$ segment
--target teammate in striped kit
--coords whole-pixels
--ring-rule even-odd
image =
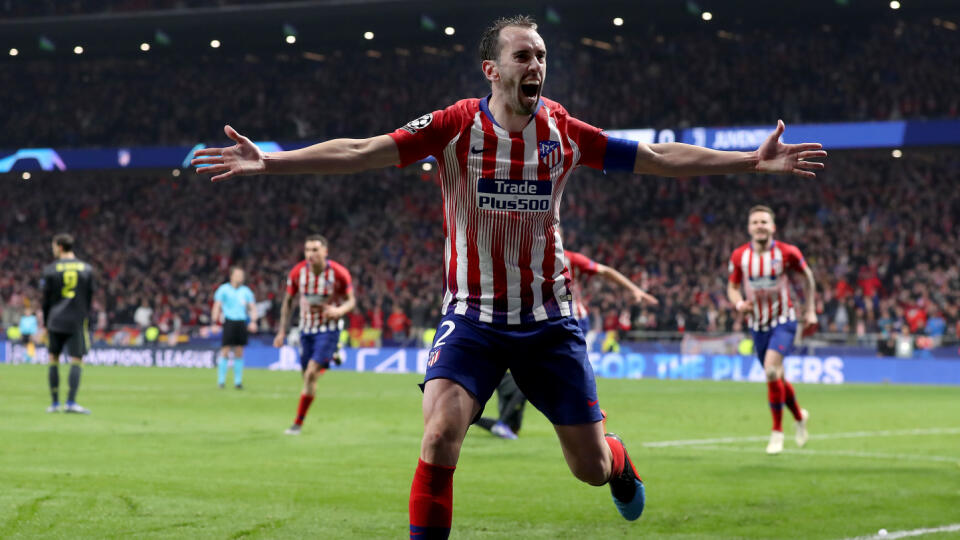
[[[590,331],[590,321],[587,308],[583,302],[583,295],[582,291],[584,282],[593,275],[597,275],[614,284],[618,285],[631,293],[633,300],[636,304],[646,302],[652,305],[658,305],[658,300],[653,296],[643,290],[614,268],[598,263],[583,254],[565,249],[571,281],[570,288],[572,294],[574,315],[584,335]]]
[[[758,359],[764,367],[768,388],[768,399],[773,419],[773,427],[766,453],[777,454],[783,451],[782,408],[785,403],[796,420],[796,442],[801,448],[808,439],[807,426],[808,412],[798,406],[793,387],[784,377],[783,358],[791,351],[798,328],[796,312],[791,299],[788,271],[803,274],[805,306],[801,323],[808,330],[817,326],[815,306],[815,280],[799,249],[794,246],[772,239],[776,230],[774,211],[766,206],[754,206],[748,213],[748,232],[752,241],[735,249],[729,263],[728,299],[740,314],[745,314],[752,333]]]
[[[638,304],[645,301],[656,306],[659,300],[643,290],[614,268],[601,264],[580,253],[568,250],[564,250],[568,270],[570,274],[569,288],[572,296],[573,314],[585,338],[585,343],[590,344],[587,339],[591,324],[587,309],[583,301],[582,284],[592,276],[597,275],[614,284],[618,285],[631,293],[633,301]],[[498,437],[506,439],[516,439],[522,424],[524,407],[527,400],[517,386],[512,375],[508,370],[496,389],[499,405],[499,415],[497,419],[481,417],[475,423]],[[601,414],[605,417],[605,411],[601,410]]]
[[[328,258],[328,242],[322,235],[310,235],[305,239],[304,248],[305,259],[296,265],[288,275],[285,296],[281,306],[281,316],[274,342],[275,348],[283,345],[295,298],[299,295],[300,321],[301,365],[304,385],[299,401],[297,415],[292,426],[284,432],[289,435],[297,435],[301,433],[303,421],[315,396],[317,380],[329,367],[331,362],[339,363],[335,357],[343,324],[342,317],[354,309],[356,304],[350,272],[340,264]]]
[[[411,538],[448,538],[452,519],[453,475],[468,426],[480,413],[508,367],[526,397],[553,422],[568,465],[576,478],[593,485],[609,485],[616,509],[628,520],[638,519],[645,504],[644,487],[618,436],[604,433],[593,373],[587,358],[583,336],[571,314],[569,279],[559,229],[559,205],[564,187],[576,166],[670,176],[763,172],[813,177],[822,164],[804,160],[825,155],[818,144],[785,145],[778,140],[784,128],[782,123],[755,152],[724,152],[677,143],[650,144],[612,138],[597,128],[571,117],[561,105],[541,96],[546,73],[546,47],[532,18],[521,16],[496,21],[480,38],[481,68],[491,87],[491,94],[481,99],[467,99],[420,117],[392,133],[361,140],[336,139],[293,151],[265,152],[227,125],[224,132],[237,143],[233,147],[200,149],[191,162],[215,181],[251,174],[342,174],[395,165],[405,166],[432,155],[437,158],[441,181],[445,235],[444,312],[429,358],[423,389],[424,434],[409,501]]]

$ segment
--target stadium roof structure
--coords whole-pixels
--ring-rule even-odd
[[[615,0],[591,2],[576,0],[484,0],[480,14],[475,4],[429,0],[312,0],[229,4],[223,6],[0,19],[0,49],[20,46],[24,54],[70,54],[70,47],[47,47],[37,53],[21,44],[46,39],[48,44],[84,43],[85,54],[136,54],[136,48],[117,47],[124,42],[155,42],[162,32],[159,45],[171,51],[190,50],[208,46],[210,40],[220,35],[225,47],[240,46],[260,50],[286,47],[284,36],[294,34],[298,47],[322,47],[353,42],[361,48],[364,33],[373,31],[378,46],[462,42],[472,47],[485,26],[495,17],[526,13],[537,18],[546,34],[554,26],[585,32],[629,33],[631,28],[657,27],[667,33],[672,29],[702,28],[710,32],[740,30],[765,26],[772,29],[793,25],[801,27],[816,24],[865,27],[870,21],[892,17],[943,16],[960,13],[960,5],[952,0],[926,0],[922,2],[905,2],[895,11],[881,0],[814,0],[773,3],[761,0]],[[448,26],[456,29],[454,34],[444,33]],[[615,29],[613,19],[622,19]]]

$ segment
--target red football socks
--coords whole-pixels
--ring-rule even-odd
[[[448,538],[452,521],[453,481],[454,467],[443,466],[430,464],[420,459],[413,479],[409,502],[410,538],[419,540],[428,539],[444,539]]]
[[[784,387],[783,380],[779,379],[773,381],[768,381],[768,399],[773,419],[773,431],[782,431],[782,410],[784,399]]]
[[[612,452],[613,460],[611,474],[611,478],[614,478],[622,474],[625,464],[625,451],[621,443],[616,438],[610,437],[605,437],[605,439]]]
[[[303,394],[300,397],[299,405],[298,406],[297,417],[295,421],[295,425],[302,425],[303,421],[312,402],[314,398],[314,396]]]
[[[794,390],[791,384],[786,379],[782,379],[784,390],[784,402],[797,422],[802,420],[801,410],[798,404],[797,404]]]

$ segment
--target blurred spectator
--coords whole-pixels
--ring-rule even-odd
[[[411,320],[402,310],[399,303],[393,303],[391,314],[388,317],[386,323],[386,331],[385,339],[388,339],[397,344],[401,344],[408,341],[411,324]]]
[[[225,120],[255,140],[312,140],[390,132],[413,118],[467,96],[488,94],[473,47],[423,49],[412,36],[406,45],[369,54],[366,47],[330,44],[321,62],[286,52],[248,50],[193,53],[187,63],[179,53],[151,52],[150,57],[79,57],[6,61],[0,73],[0,100],[6,113],[0,117],[0,148],[68,146],[188,145],[220,139]],[[542,30],[550,48],[550,65],[562,66],[546,85],[546,95],[561,102],[579,118],[606,129],[655,127],[675,129],[695,125],[773,125],[778,117],[788,123],[945,118],[960,117],[960,69],[944,69],[943,61],[960,49],[960,33],[932,23],[927,16],[843,24],[843,28],[778,25],[775,31],[763,26],[719,34],[708,25],[687,26],[668,33],[654,24],[624,32],[611,28],[606,49],[584,46],[577,26],[544,26]],[[55,10],[88,3],[49,1],[14,2],[16,6],[41,6]],[[688,215],[679,226],[695,229],[709,223],[699,215]],[[763,84],[746,84],[747,74],[764,73]],[[119,0],[94,4],[115,9],[127,4]],[[397,85],[395,81],[417,81],[410,85]]]
[[[153,319],[153,310],[146,299],[142,299],[140,305],[135,311],[133,317],[135,324],[141,328],[146,328],[152,325]]]

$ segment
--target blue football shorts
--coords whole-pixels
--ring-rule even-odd
[[[769,349],[777,352],[784,356],[786,356],[792,352],[797,329],[797,321],[791,321],[789,322],[780,324],[765,331],[752,331],[754,343],[754,347],[761,365],[764,363],[766,351]]]
[[[584,336],[590,331],[591,327],[591,320],[589,316],[582,318],[577,320],[577,323],[582,332]]]
[[[311,333],[301,333],[300,340],[301,348],[300,361],[302,370],[305,371],[310,360],[313,360],[323,367],[328,367],[339,344],[340,330],[332,330],[330,331]]]
[[[508,368],[512,373],[517,385],[530,402],[555,425],[570,425],[596,422],[602,418],[598,401],[594,373],[588,360],[584,336],[576,320],[571,317],[513,326],[484,323],[450,312],[441,321],[429,355],[424,382],[439,378],[453,380],[473,395],[483,407],[492,395]]]

